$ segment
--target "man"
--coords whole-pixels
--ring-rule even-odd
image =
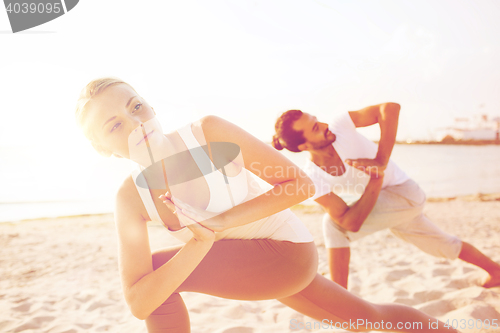
[[[307,151],[311,154],[304,170],[315,183],[316,193],[313,199],[322,206],[326,213],[323,219],[323,228],[332,280],[347,289],[348,271],[350,256],[350,242],[380,230],[388,228],[398,237],[416,246],[425,252],[435,256],[451,259],[459,258],[484,269],[490,274],[482,286],[489,288],[500,284],[500,265],[494,262],[470,244],[463,241],[442,231],[429,220],[422,212],[425,201],[425,195],[418,185],[405,174],[390,158],[397,132],[400,105],[395,103],[385,103],[338,115],[330,125],[316,121],[316,117],[298,110],[290,110],[281,115],[275,124],[276,134],[273,139],[273,146],[279,150],[286,148],[293,152]],[[357,127],[368,126],[379,123],[381,134],[378,146],[356,131]],[[347,195],[360,197],[355,203],[348,205],[339,195]]]

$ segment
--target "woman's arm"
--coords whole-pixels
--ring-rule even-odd
[[[149,244],[146,221],[141,212],[143,208],[139,195],[130,177],[120,189],[116,197],[115,219],[119,240],[119,263],[122,286],[126,301],[133,315],[140,319],[145,319],[157,308],[175,291],[197,266],[208,252],[213,244],[214,238],[214,233],[204,227],[201,231],[200,226],[190,228],[195,235],[173,258],[156,270],[153,270],[152,261],[152,256]]]
[[[202,119],[201,124],[207,142],[229,142],[237,144],[241,151],[245,168],[273,186],[273,188],[264,194],[238,205],[223,213],[201,222],[201,224],[215,231],[221,231],[225,229],[247,224],[281,211],[301,202],[314,195],[314,187],[313,183],[302,170],[280,153],[237,126],[221,118],[214,116],[208,116]]]

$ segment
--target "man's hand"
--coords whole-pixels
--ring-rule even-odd
[[[347,159],[345,162],[349,165],[364,172],[368,175],[373,179],[383,178],[385,169],[386,169],[387,165],[380,162],[375,159],[369,159],[364,158],[360,159],[354,159],[356,160]]]

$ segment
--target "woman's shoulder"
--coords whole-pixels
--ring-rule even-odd
[[[123,181],[116,194],[115,203],[115,218],[116,222],[121,222],[117,225],[121,225],[125,222],[135,221],[142,224],[146,219],[144,218],[148,215],[136,186],[132,174]]]
[[[198,126],[202,128],[205,131],[209,131],[216,130],[219,126],[230,122],[228,122],[222,118],[215,115],[207,115],[198,120],[194,122],[193,123],[194,126]]]
[[[196,139],[202,144],[206,144],[206,142],[220,141],[224,137],[224,133],[220,133],[227,130],[228,126],[232,124],[220,117],[213,115],[207,115],[189,124],[191,127],[192,132]]]
[[[193,122],[193,127],[200,126],[198,127],[202,130],[206,137],[210,138],[209,142],[210,141],[224,141],[224,139],[234,138],[238,137],[246,131],[229,121],[221,117],[214,115],[207,115],[195,122]]]
[[[122,204],[130,205],[136,203],[140,203],[141,199],[136,186],[132,174],[131,176],[126,177],[120,186],[116,194],[116,201],[117,205]]]

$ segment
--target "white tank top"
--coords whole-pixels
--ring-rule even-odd
[[[252,173],[242,167],[239,174],[233,177],[227,177],[227,183],[224,175],[217,170],[208,156],[200,149],[193,149],[201,146],[192,133],[191,124],[178,130],[178,132],[206,180],[210,191],[210,199],[206,210],[211,212],[220,213],[257,196],[264,192]],[[270,216],[245,225],[232,228],[216,233],[216,240],[225,239],[272,239],[300,243],[313,241],[313,237],[302,223],[290,210],[286,209]],[[134,182],[151,220],[163,223],[154,203],[149,189],[138,185],[136,180],[144,168],[139,166],[132,174]],[[190,241],[193,234],[187,227],[174,231],[167,229],[170,234],[184,242]],[[214,171],[206,170],[208,164]]]
[[[370,179],[370,177],[362,171],[352,167],[345,163],[345,159],[351,159],[368,158],[372,159],[376,157],[378,146],[356,131],[356,128],[348,112],[339,114],[329,126],[330,131],[336,135],[336,139],[332,145],[339,156],[344,163],[345,171],[341,176],[333,176],[308,159],[303,169],[315,184],[316,192],[312,199],[314,200],[331,192],[345,199],[354,200],[358,199],[363,193]],[[410,178],[390,159],[384,174],[382,188],[395,185],[401,184]]]

